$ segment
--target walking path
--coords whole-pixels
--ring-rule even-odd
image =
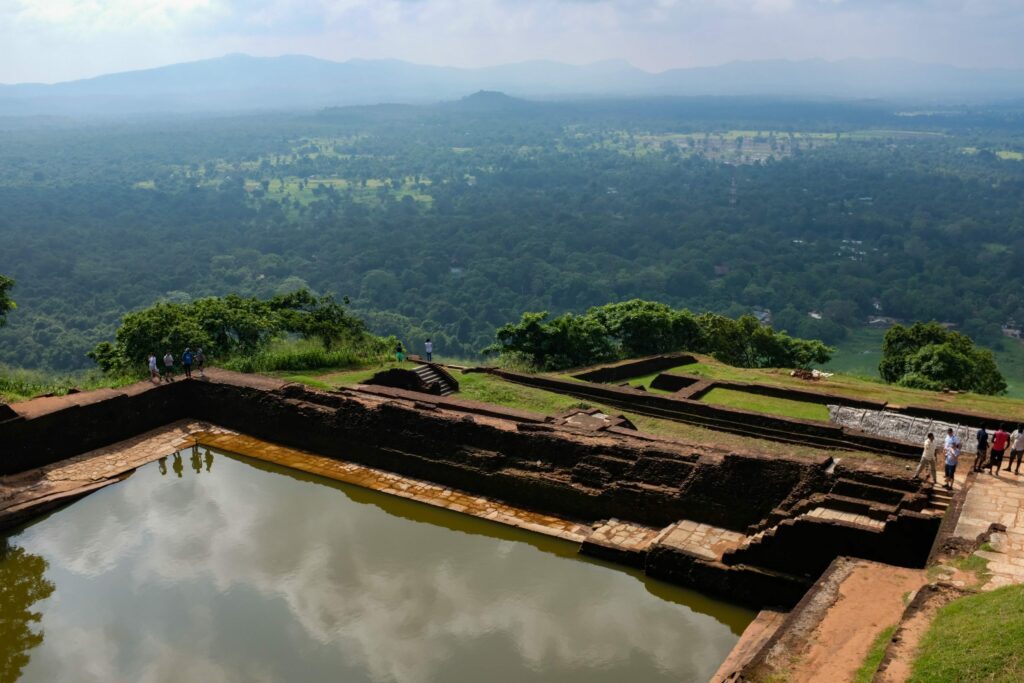
[[[991,577],[983,586],[983,591],[1017,583],[1024,583],[1024,476],[1002,471],[998,477],[984,473],[976,475],[967,494],[963,509],[954,535],[972,540],[989,529],[990,523],[998,523],[1006,527],[1006,531],[991,534],[989,542],[994,551],[978,550],[975,554],[988,560],[988,567]]]

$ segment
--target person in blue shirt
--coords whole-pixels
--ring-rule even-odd
[[[190,348],[186,346],[181,359],[186,379],[190,379],[192,377],[191,373],[194,356]]]
[[[962,449],[962,443],[960,438],[954,434],[954,430],[949,427],[944,445],[945,455],[944,461],[945,467],[945,488],[952,490],[954,482],[956,469]]]

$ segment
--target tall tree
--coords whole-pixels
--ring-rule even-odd
[[[7,276],[0,275],[0,327],[6,324],[6,314],[10,311],[16,308],[16,303],[9,297],[9,291],[13,288],[15,281]]]
[[[908,327],[896,324],[885,334],[879,371],[885,382],[916,388],[935,390],[951,389],[971,391],[983,394],[999,394],[1005,392],[1007,385],[997,366],[992,351],[975,347],[974,342],[966,335],[948,330],[936,322],[922,323],[918,322]]]

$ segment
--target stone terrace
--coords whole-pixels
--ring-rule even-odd
[[[973,539],[986,532],[992,523],[1002,524],[1007,531],[991,533],[989,543],[997,552],[978,550],[976,554],[989,560],[988,567],[991,577],[983,588],[992,589],[1011,584],[1024,583],[1024,475],[1018,476],[1004,471],[997,477],[984,473],[975,476],[967,495],[955,532],[956,536]]]

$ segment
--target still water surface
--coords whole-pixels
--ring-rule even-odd
[[[267,464],[199,449],[141,468],[125,482],[102,490],[15,533],[0,548],[0,680],[61,681],[358,681],[407,683],[481,681],[707,681],[753,616],[751,612],[575,555],[574,545]]]

